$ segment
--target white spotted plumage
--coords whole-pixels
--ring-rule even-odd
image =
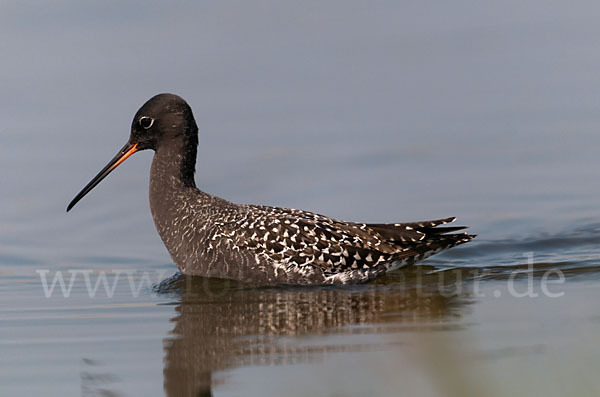
[[[473,236],[466,234],[444,234],[461,228],[439,228],[439,226],[451,222],[454,218],[415,223],[373,224],[346,222],[333,219],[307,211],[266,206],[246,205],[237,205],[196,190],[187,193],[197,197],[190,206],[190,199],[171,199],[172,207],[180,216],[168,217],[166,225],[158,214],[155,218],[156,226],[173,258],[183,273],[241,279],[247,281],[275,283],[319,284],[364,282],[377,276],[423,259],[442,250],[470,240]],[[184,231],[179,233],[173,231],[173,227]]]

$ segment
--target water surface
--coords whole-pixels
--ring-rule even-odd
[[[579,1],[564,4],[533,0],[492,3],[313,1],[299,3],[226,1],[156,4],[134,1],[87,4],[64,0],[49,8],[10,0],[0,6],[2,65],[0,72],[0,194],[0,394],[5,395],[336,395],[599,395],[599,334],[600,223],[598,171],[600,142],[598,20],[600,8],[595,2]],[[365,285],[344,287],[257,287],[216,280],[186,278],[178,274],[154,229],[146,201],[151,152],[135,154],[66,216],[65,205],[125,142],[133,114],[144,101],[158,92],[174,92],[189,100],[201,130],[197,176],[200,188],[233,201],[307,209],[350,221],[397,222],[456,216],[479,236],[476,241]],[[71,288],[66,298],[58,284],[48,297],[47,290],[58,273]]]

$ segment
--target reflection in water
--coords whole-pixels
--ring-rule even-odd
[[[381,343],[374,345],[361,345],[343,338],[347,345],[338,343],[309,345],[307,340],[286,338],[306,334],[382,334],[408,329],[456,327],[466,303],[470,302],[464,281],[468,272],[446,272],[432,273],[432,267],[420,266],[373,284],[349,287],[287,287],[253,288],[227,281],[184,276],[179,275],[161,284],[158,292],[175,294],[179,300],[173,320],[175,324],[171,336],[165,340],[166,353],[164,375],[164,388],[169,396],[210,395],[214,383],[213,372],[243,365],[287,364],[307,361],[325,353],[381,347]]]
[[[373,338],[371,344],[359,344],[355,338],[330,338],[311,345],[308,338],[286,338],[304,335],[340,335],[365,334],[376,335],[418,330],[452,330],[462,326],[460,320],[468,305],[474,301],[479,282],[496,281],[519,282],[529,277],[536,280],[536,287],[548,271],[561,271],[567,279],[581,275],[600,274],[599,264],[583,266],[561,262],[528,263],[524,261],[504,266],[447,268],[422,265],[391,274],[368,285],[336,287],[253,287],[228,281],[177,275],[156,287],[159,293],[172,294],[177,298],[176,315],[172,320],[175,324],[171,336],[165,339],[164,387],[169,396],[210,395],[215,380],[212,373],[239,366],[299,363],[321,358],[328,353],[382,348],[381,339]]]
[[[104,363],[94,360],[83,358],[82,361],[85,369],[80,372],[81,384],[81,396],[93,396],[116,397],[120,395],[120,394],[109,389],[113,387],[115,383],[120,381],[119,377],[110,373],[103,371]]]

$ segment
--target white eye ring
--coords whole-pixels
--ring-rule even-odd
[[[151,128],[154,122],[154,119],[150,117],[144,116],[139,119],[139,123],[142,128],[147,129]]]

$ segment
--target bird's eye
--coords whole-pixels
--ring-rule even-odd
[[[144,129],[148,129],[153,125],[154,121],[154,119],[153,118],[144,116],[139,119],[139,123]]]

